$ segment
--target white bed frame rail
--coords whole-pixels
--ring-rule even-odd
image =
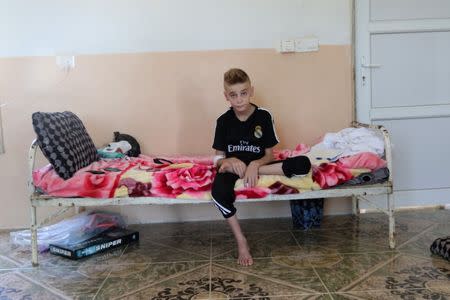
[[[164,205],[212,203],[211,201],[202,199],[179,199],[155,197],[140,197],[106,198],[102,199],[94,198],[60,198],[43,195],[37,192],[33,182],[32,175],[35,165],[36,151],[38,147],[36,140],[34,140],[31,145],[29,152],[29,173],[28,184],[31,206],[31,239],[32,261],[32,266],[38,266],[37,229],[41,226],[50,222],[56,217],[68,211],[69,209],[74,208],[77,213],[80,207],[99,206],[134,205]],[[352,197],[352,206],[353,214],[358,215],[360,211],[359,208],[359,200],[367,201],[371,206],[388,215],[389,221],[389,246],[391,249],[395,248],[395,231],[393,183],[392,176],[393,172],[392,163],[392,157],[390,137],[386,129],[382,126],[369,125],[353,122],[352,127],[366,127],[380,130],[384,136],[385,148],[385,157],[390,173],[388,181],[384,183],[371,185],[340,187],[328,189],[304,192],[299,194],[279,195],[270,195],[264,198],[258,199],[245,199],[237,200],[237,202],[260,202],[294,200],[321,198]],[[60,207],[62,208],[38,223],[36,213],[38,207]],[[372,195],[387,195],[387,207],[381,207],[376,203],[369,200],[365,197]]]

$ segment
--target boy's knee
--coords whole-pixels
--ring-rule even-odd
[[[235,182],[237,181],[238,177],[237,175],[230,173],[218,173],[213,181],[211,190],[213,198],[217,199],[222,201],[222,199],[230,199],[234,202],[235,195],[234,190]]]
[[[298,156],[294,157],[288,158],[284,161],[283,160],[282,169],[284,174],[288,177],[303,175],[304,175],[308,174],[311,168],[311,163],[308,157],[304,156]]]

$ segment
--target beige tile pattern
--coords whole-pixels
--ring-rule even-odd
[[[138,225],[131,226],[140,231],[140,242],[77,261],[69,260],[46,253],[40,254],[40,267],[32,268],[30,264],[30,251],[11,244],[8,232],[0,231],[0,299],[141,299],[176,300],[237,299],[276,299],[280,300],[315,299],[450,299],[450,262],[430,254],[429,247],[434,239],[450,234],[450,212],[442,210],[402,212],[397,214],[397,227],[398,247],[394,251],[387,247],[387,224],[385,216],[377,214],[325,217],[320,228],[307,231],[293,230],[290,219],[242,220],[242,226],[247,235],[255,263],[250,267],[242,267],[235,264],[237,255],[235,242],[224,221]]]

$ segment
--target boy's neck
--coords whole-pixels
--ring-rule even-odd
[[[234,110],[233,110],[236,116],[239,120],[243,122],[245,121],[252,115],[256,108],[251,102],[249,106],[249,107],[246,111],[242,112],[238,112]]]

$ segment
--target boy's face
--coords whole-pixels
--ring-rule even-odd
[[[225,84],[225,89],[224,94],[227,101],[229,101],[233,109],[237,112],[245,112],[249,109],[250,105],[250,101],[253,96],[254,89],[248,81],[244,83],[239,83],[231,85]]]

